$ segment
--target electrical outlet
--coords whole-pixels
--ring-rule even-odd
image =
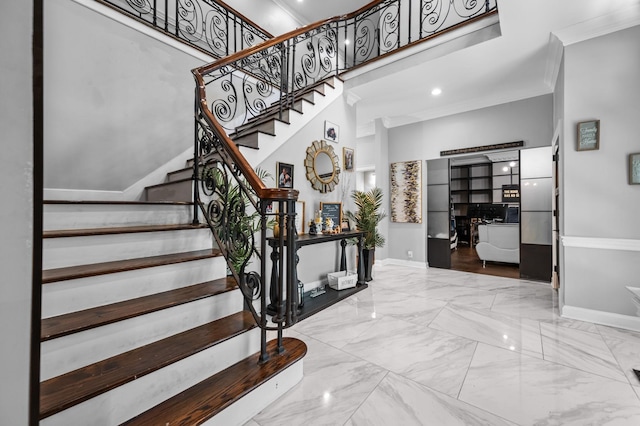
[[[409,250],[408,252],[407,250],[407,255],[409,259],[412,259],[413,257],[413,252]]]

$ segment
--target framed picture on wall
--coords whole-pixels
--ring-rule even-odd
[[[629,155],[629,184],[635,185],[636,184],[640,184],[640,153],[634,153]]]
[[[292,164],[277,162],[278,188],[293,188],[294,167]]]
[[[354,169],[354,149],[350,148],[343,147],[343,166],[344,170],[349,171],[353,171]]]
[[[339,135],[340,131],[339,126],[334,123],[327,121],[325,121],[324,130],[324,135],[323,139],[327,140],[328,141],[338,143],[339,141]]]
[[[598,150],[599,148],[600,120],[593,120],[589,121],[579,122],[577,126],[577,151]]]

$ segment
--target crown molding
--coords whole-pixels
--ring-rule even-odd
[[[628,7],[617,10],[611,13],[600,16],[559,30],[553,33],[562,43],[564,47],[580,42],[605,35],[635,26],[640,24],[640,3],[636,3]]]

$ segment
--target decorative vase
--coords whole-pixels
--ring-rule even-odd
[[[372,281],[372,268],[374,261],[375,253],[375,249],[363,249],[364,275],[364,280],[367,282]]]

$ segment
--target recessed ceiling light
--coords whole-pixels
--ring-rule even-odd
[[[516,166],[516,162],[515,161],[511,161],[509,164],[510,167],[514,167]]]
[[[349,45],[350,44],[350,40],[349,39],[345,39],[344,43],[345,45]]]
[[[502,170],[505,172],[509,171],[509,167],[505,166]]]
[[[431,93],[433,96],[437,96],[441,94],[442,92],[443,91],[439,88],[434,88],[431,92]]]

